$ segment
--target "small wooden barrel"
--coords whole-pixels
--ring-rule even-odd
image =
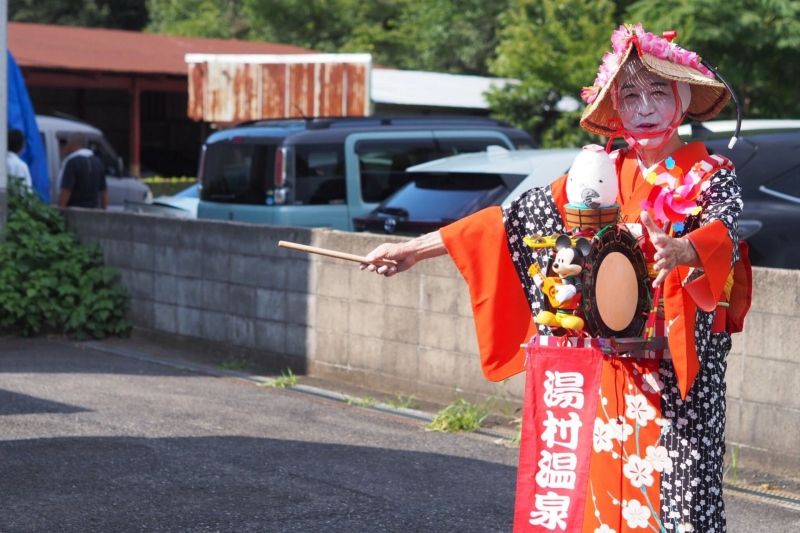
[[[596,209],[578,206],[573,204],[565,204],[566,223],[570,228],[579,229],[593,228],[598,229],[614,223],[617,219],[619,215],[619,205],[615,204],[610,206],[606,206]]]

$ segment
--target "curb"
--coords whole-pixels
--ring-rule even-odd
[[[237,379],[263,386],[274,381],[274,379],[242,372],[221,369],[207,365],[158,357],[144,352],[123,348],[107,346],[97,341],[87,341],[74,344],[98,351],[115,355],[132,358],[146,362],[213,376]],[[289,387],[283,387],[282,390],[344,404],[349,406],[417,422],[427,425],[434,419],[435,415],[422,411],[406,408],[395,408],[387,404],[382,403],[370,406],[354,403],[358,398],[337,392],[306,385],[299,384]],[[474,431],[461,433],[479,435],[495,439],[498,444],[502,441],[509,441],[515,437],[515,433],[496,430],[480,428]]]

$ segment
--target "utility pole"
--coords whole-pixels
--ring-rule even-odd
[[[8,103],[8,56],[7,43],[8,39],[7,32],[8,0],[0,0],[0,239],[5,240],[5,230],[8,214],[8,184],[7,167]]]

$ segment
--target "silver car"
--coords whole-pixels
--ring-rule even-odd
[[[580,149],[534,150],[509,151],[498,147],[491,147],[483,152],[457,155],[428,162],[407,169],[408,183],[387,199],[368,215],[354,219],[355,231],[367,231],[377,233],[394,233],[404,235],[417,235],[433,231],[484,208],[506,204],[531,188],[546,186],[569,170]]]
[[[66,139],[71,133],[81,133],[87,136],[88,146],[105,164],[109,203],[109,210],[123,210],[127,201],[141,202],[152,200],[152,195],[148,186],[134,177],[124,175],[124,167],[121,159],[99,129],[83,122],[56,117],[36,115],[36,119],[46,153],[48,174],[50,183],[50,200],[54,205],[57,201],[59,193],[57,180],[61,163],[59,148],[59,139]]]

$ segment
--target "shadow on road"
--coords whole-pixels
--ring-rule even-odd
[[[241,371],[263,375],[278,375],[290,368],[295,375],[305,375],[308,361],[301,357],[282,356],[261,351],[241,349],[231,351],[218,343],[180,338],[162,344],[150,343],[140,338],[136,340],[114,338],[103,341],[87,341],[83,343],[63,338],[48,339],[38,338],[1,338],[0,343],[0,373],[80,373],[85,374],[104,373],[157,376],[174,376],[178,372],[188,376],[215,373],[226,368],[226,363],[234,362],[242,365]],[[138,348],[142,343],[152,355]],[[137,361],[132,367],[129,361]],[[175,364],[164,364],[170,360]]]
[[[210,437],[182,438],[56,438],[0,442],[0,521],[3,531],[112,531],[349,532],[474,532],[511,531],[516,468],[486,462],[436,454],[356,446],[244,437]]]
[[[121,357],[117,354],[104,353],[86,346],[63,339],[19,338],[7,338],[0,340],[2,355],[0,362],[0,372],[7,373],[55,374],[106,374],[156,376],[199,376],[199,374],[162,364],[157,364],[129,357]]]
[[[32,396],[0,389],[0,416],[7,415],[34,414],[43,414],[47,413],[56,414],[70,414],[88,411],[83,408]]]

